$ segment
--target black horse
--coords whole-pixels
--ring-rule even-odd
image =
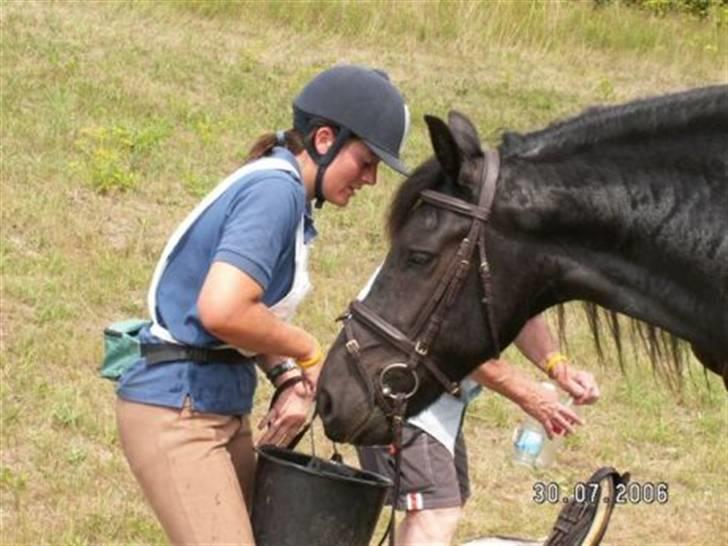
[[[527,135],[505,133],[497,153],[483,150],[476,130],[466,117],[451,112],[448,125],[435,117],[426,117],[435,156],[421,165],[401,187],[392,204],[389,225],[391,248],[365,302],[351,305],[344,328],[331,349],[322,372],[317,403],[328,436],[335,440],[367,444],[391,442],[390,422],[394,392],[412,393],[407,409],[408,416],[428,405],[444,390],[456,391],[456,382],[510,343],[527,320],[551,306],[579,299],[630,316],[687,341],[705,367],[722,376],[728,387],[728,86],[715,86],[608,107],[593,108],[578,116]]]

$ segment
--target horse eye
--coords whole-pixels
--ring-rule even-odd
[[[431,253],[420,251],[410,251],[408,258],[408,262],[414,265],[423,265],[427,263],[431,260],[433,256]]]

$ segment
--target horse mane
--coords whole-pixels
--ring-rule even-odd
[[[677,93],[637,100],[620,105],[591,107],[574,117],[553,123],[541,130],[524,135],[514,132],[503,133],[503,142],[500,149],[503,157],[521,157],[534,161],[559,159],[589,147],[603,143],[641,138],[694,128],[728,127],[728,85],[716,85]]]
[[[728,85],[716,85],[682,92],[637,100],[625,104],[613,106],[595,106],[574,117],[552,123],[544,129],[527,134],[512,132],[503,132],[500,152],[503,158],[516,157],[537,161],[553,160],[568,156],[585,148],[603,143],[619,141],[699,127],[705,128],[728,127]],[[435,189],[444,179],[444,175],[436,159],[432,157],[420,165],[398,189],[390,206],[388,217],[388,234],[392,240],[401,229],[411,211],[419,201],[420,192],[426,189]]]
[[[686,373],[690,368],[689,364],[691,351],[689,343],[664,330],[639,320],[610,310],[588,301],[581,301],[577,303],[586,319],[588,329],[591,334],[598,361],[603,365],[616,357],[622,372],[626,372],[625,361],[625,336],[632,351],[632,359],[637,362],[640,358],[640,353],[645,356],[652,366],[653,373],[660,377],[673,391],[681,390]],[[565,304],[558,304],[554,309],[557,314],[558,337],[562,346],[569,347],[569,341],[566,332],[569,320]],[[710,387],[707,377],[707,368],[703,368],[707,386]]]

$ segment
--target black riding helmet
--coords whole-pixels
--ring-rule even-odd
[[[316,206],[320,208],[324,201],[322,186],[325,171],[348,139],[354,136],[359,138],[386,164],[401,174],[407,175],[408,169],[400,159],[400,152],[409,127],[409,112],[402,96],[383,71],[352,65],[340,65],[322,72],[306,85],[293,102],[294,128],[305,137],[306,150],[318,166],[315,184]],[[336,140],[329,150],[323,156],[316,151],[311,135],[313,123],[322,120],[337,129]]]

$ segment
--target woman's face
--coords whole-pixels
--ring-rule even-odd
[[[327,201],[342,208],[347,205],[351,197],[365,185],[372,185],[376,184],[379,159],[360,139],[353,139],[345,144],[325,172],[323,184],[323,192]]]

